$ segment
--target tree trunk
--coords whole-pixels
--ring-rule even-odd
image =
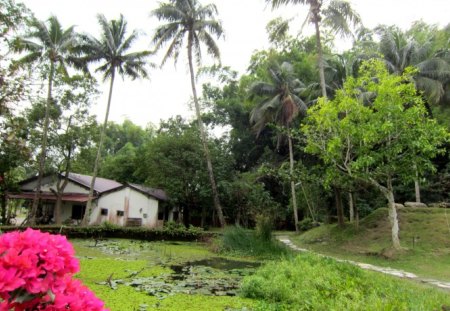
[[[109,92],[106,112],[104,122],[101,130],[100,139],[98,147],[97,152],[92,179],[91,181],[88,199],[86,206],[85,213],[83,217],[82,224],[83,226],[87,226],[89,224],[91,211],[92,211],[92,202],[94,193],[94,189],[95,183],[99,168],[99,164],[101,159],[102,148],[104,141],[106,133],[107,124],[109,115],[113,88],[115,76],[115,67],[113,67],[111,73],[110,87]]]
[[[327,98],[326,84],[324,70],[324,66],[323,51],[321,42],[320,25],[321,19],[320,15],[321,5],[321,1],[313,1],[315,2],[310,4],[310,11],[312,14],[312,21],[314,25],[315,29],[316,45],[318,56],[318,67],[319,71],[320,83],[323,98]]]
[[[354,221],[354,208],[353,193],[351,192],[348,193],[349,212],[349,219],[350,223],[353,223]]]
[[[338,224],[339,226],[343,226],[345,224],[344,217],[343,205],[342,202],[341,189],[334,187],[335,199],[337,214]]]
[[[387,183],[387,190],[385,193],[385,195],[388,200],[389,222],[390,220],[391,228],[392,244],[395,250],[396,249],[401,249],[401,247],[399,237],[399,226],[396,208],[391,177],[389,175]]]
[[[414,183],[415,185],[415,196],[416,202],[420,203],[421,201],[420,185],[419,180],[419,173],[416,165],[414,163],[415,175]]]
[[[294,217],[294,219],[295,229],[297,233],[299,229],[298,226],[298,211],[296,193],[295,186],[295,182],[293,177],[294,171],[293,149],[291,136],[289,132],[289,126],[288,128],[288,140],[289,148],[290,168],[290,178],[291,190],[292,202]]]
[[[36,224],[36,215],[41,195],[41,191],[42,181],[44,173],[45,167],[46,153],[48,137],[49,119],[49,114],[50,106],[52,102],[52,91],[54,71],[56,69],[54,68],[55,64],[52,60],[50,64],[50,69],[48,81],[48,91],[46,104],[45,109],[43,129],[42,139],[41,150],[39,158],[39,162],[37,184],[30,213],[28,222],[31,226]]]
[[[195,76],[193,64],[192,49],[193,42],[192,33],[189,33],[188,40],[188,57],[192,89],[196,114],[204,152],[207,164],[207,168],[210,181],[215,209],[216,210],[219,221],[221,227],[224,228],[226,224],[219,198],[218,192],[214,176],[212,163],[209,150],[207,143],[206,131],[201,117],[201,113],[196,90],[195,81]]]
[[[356,229],[359,229],[359,212],[358,207],[356,203],[356,197],[353,193],[352,196],[352,198],[353,204],[352,204],[354,208],[355,224]]]

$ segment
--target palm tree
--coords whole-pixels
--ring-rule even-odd
[[[304,88],[303,83],[295,77],[293,67],[289,62],[284,62],[281,66],[276,63],[268,68],[270,81],[258,81],[253,83],[250,87],[249,91],[251,100],[252,98],[260,99],[260,103],[253,109],[250,116],[250,120],[259,135],[266,125],[270,123],[274,123],[286,128],[288,141],[290,165],[290,180],[294,219],[296,230],[298,230],[298,218],[296,197],[295,182],[293,176],[294,161],[292,139],[290,131],[290,125],[300,111],[306,113],[307,106],[298,95]]]
[[[377,28],[377,32],[380,36],[379,50],[384,57],[384,60],[391,72],[395,74],[403,74],[406,68],[411,66],[416,67],[419,71],[413,76],[416,89],[424,93],[427,104],[437,104],[445,94],[444,89],[445,84],[450,78],[450,65],[448,61],[436,54],[433,48],[432,38],[422,44],[416,41],[413,37],[409,37],[396,27],[391,27],[381,26]]]
[[[178,59],[180,51],[186,40],[187,54],[190,73],[192,90],[196,114],[206,161],[210,181],[213,195],[214,204],[221,227],[225,227],[225,222],[214,176],[210,153],[207,144],[207,134],[202,120],[200,107],[196,89],[193,59],[195,54],[197,64],[201,64],[201,44],[205,45],[207,53],[216,59],[220,60],[220,51],[213,37],[219,38],[223,33],[222,23],[214,18],[218,12],[215,4],[202,5],[196,0],[169,0],[169,2],[161,3],[157,9],[153,10],[151,14],[160,20],[167,21],[167,23],[160,26],[155,30],[152,41],[155,45],[156,52],[168,43],[169,45],[162,61],[162,66],[170,58],[174,58],[175,64]]]
[[[117,20],[107,21],[104,15],[97,16],[102,31],[99,39],[86,34],[81,37],[83,41],[82,45],[85,55],[78,64],[80,66],[85,66],[90,63],[100,63],[95,71],[103,74],[103,81],[110,80],[108,99],[104,121],[101,130],[100,138],[90,188],[88,200],[82,224],[87,226],[92,206],[92,202],[95,182],[98,172],[108,119],[112,97],[112,93],[116,74],[119,74],[122,78],[129,77],[133,80],[141,77],[146,78],[148,74],[145,67],[147,63],[146,58],[150,55],[150,51],[128,52],[138,37],[137,31],[133,31],[128,37],[126,36],[127,28],[127,23],[122,16]]]
[[[413,37],[409,37],[399,29],[395,27],[380,26],[376,29],[380,37],[379,49],[389,70],[395,74],[403,74],[407,67],[415,67],[418,71],[413,77],[415,85],[417,90],[423,93],[425,100],[425,104],[431,116],[431,109],[430,105],[438,104],[445,95],[445,85],[450,79],[450,63],[446,59],[439,56],[433,49],[432,38],[422,44],[416,41]],[[419,173],[419,168],[414,164],[412,165],[416,172],[415,185],[415,190],[416,202],[421,202],[420,194]]]
[[[322,0],[265,0],[271,3],[273,8],[276,8],[282,5],[295,4],[309,5],[309,10],[306,21],[311,22],[315,28],[316,45],[318,56],[318,64],[321,90],[323,97],[327,97],[326,83],[324,69],[323,49],[321,41],[321,35],[320,28],[322,24],[330,29],[336,34],[344,36],[351,34],[351,27],[361,23],[359,15],[355,12],[347,1],[337,0],[330,0],[325,7]]]
[[[57,17],[51,16],[46,23],[35,19],[31,20],[31,30],[25,36],[15,39],[15,50],[18,52],[24,52],[27,54],[19,60],[19,63],[31,63],[38,62],[48,64],[47,81],[47,98],[46,102],[43,127],[41,149],[39,156],[38,174],[36,190],[28,222],[33,226],[36,222],[36,214],[40,197],[40,193],[45,166],[49,123],[49,114],[50,108],[53,103],[52,94],[53,83],[56,70],[60,71],[67,74],[66,66],[70,61],[72,56],[77,42],[77,38],[73,26],[63,29]]]

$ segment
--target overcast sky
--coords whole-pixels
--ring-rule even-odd
[[[146,126],[149,122],[157,126],[160,120],[179,114],[189,118],[193,115],[187,105],[191,97],[190,81],[188,75],[188,69],[181,58],[176,67],[170,61],[161,69],[150,70],[150,80],[124,81],[117,79],[115,84],[110,115],[110,120],[120,122],[127,118],[138,125]],[[219,40],[222,57],[222,64],[244,74],[251,55],[255,50],[260,50],[268,47],[265,27],[268,21],[279,16],[296,18],[292,28],[300,27],[308,8],[300,6],[271,10],[264,0],[201,0],[201,4],[214,3],[218,6],[219,20],[222,20],[226,35],[224,39]],[[148,18],[150,11],[158,6],[159,1],[145,0],[18,0],[32,10],[39,19],[45,20],[52,14],[58,17],[64,28],[73,25],[77,26],[77,31],[90,33],[96,36],[99,31],[96,15],[101,12],[108,19],[115,19],[122,13],[128,22],[128,30],[137,29],[144,32],[137,48],[142,49],[150,49],[149,38],[153,31],[158,25],[157,20]],[[360,15],[365,26],[371,28],[379,24],[395,24],[404,29],[410,27],[412,22],[421,19],[426,22],[443,26],[449,23],[450,0],[352,0],[353,6]],[[92,108],[99,121],[103,120],[107,97],[107,85],[102,85],[102,94]],[[161,55],[152,58],[153,62],[159,64],[161,60]],[[210,62],[203,65],[212,65]]]

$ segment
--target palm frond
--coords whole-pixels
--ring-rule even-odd
[[[352,35],[351,27],[355,28],[361,24],[361,19],[358,13],[354,11],[349,2],[340,0],[332,0],[323,10],[322,12],[324,16],[323,23],[333,30],[333,32],[343,37],[347,36]]]
[[[420,77],[415,77],[414,81],[416,85],[416,89],[422,91],[427,100],[430,104],[437,104],[445,93],[444,90],[442,83],[436,80],[422,76],[418,76]]]

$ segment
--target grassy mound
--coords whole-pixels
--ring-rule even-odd
[[[431,277],[446,280],[450,280],[450,228],[450,211],[440,208],[403,208],[398,210],[401,244],[406,250],[400,253],[393,253],[388,251],[391,244],[391,230],[388,218],[388,212],[386,208],[380,208],[362,220],[358,229],[349,224],[342,228],[335,225],[326,225],[313,229],[298,236],[293,236],[292,240],[298,244],[322,253],[344,258],[366,262],[383,266],[389,266],[409,271],[424,277]]]

